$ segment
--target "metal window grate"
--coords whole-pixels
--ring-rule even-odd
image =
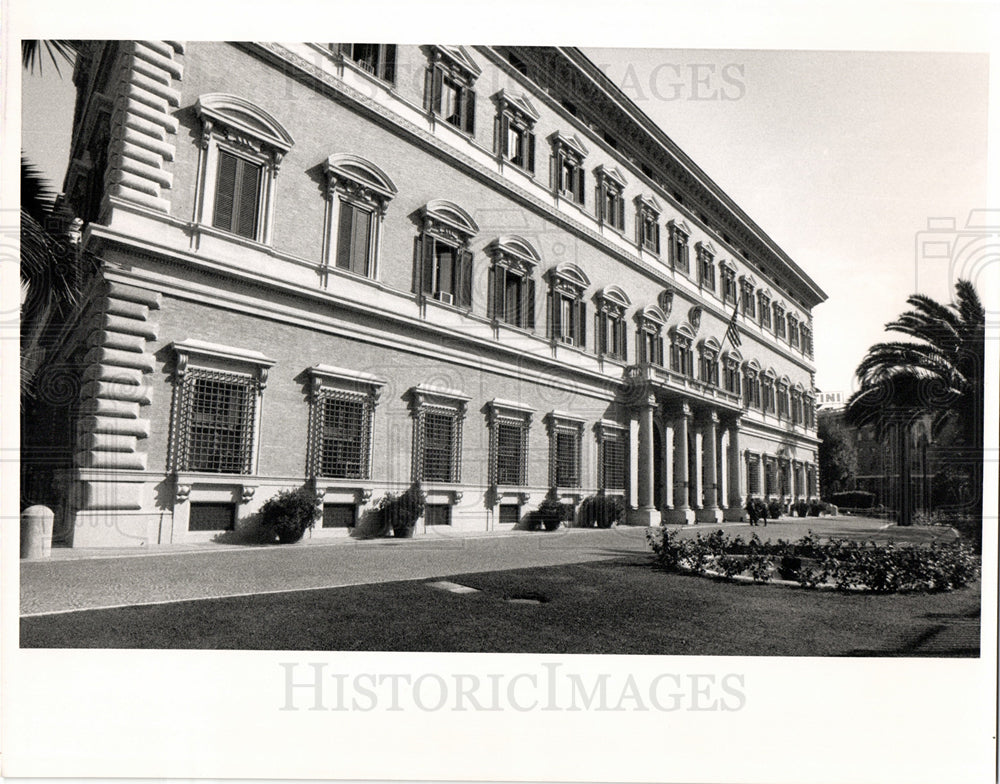
[[[321,476],[345,478],[367,478],[368,450],[370,420],[363,400],[331,395],[322,399],[322,411],[319,472]]]
[[[498,421],[496,435],[496,484],[501,485],[522,486],[526,481],[526,429],[523,422],[505,421]]]
[[[607,489],[625,489],[625,463],[626,457],[625,442],[623,438],[617,435],[604,436],[602,443],[602,488]]]
[[[426,526],[451,526],[451,513],[452,509],[450,505],[440,504],[429,504],[424,507],[424,521]]]
[[[748,492],[752,495],[760,493],[760,458],[754,455],[748,455]]]
[[[561,487],[577,487],[580,482],[580,464],[579,433],[575,431],[566,430],[555,433],[555,485]]]
[[[357,508],[355,504],[333,503],[335,504],[324,504],[323,509],[322,528],[354,528],[356,521]]]
[[[499,525],[512,525],[516,526],[520,520],[520,505],[516,504],[500,504],[499,509]]]
[[[230,503],[190,503],[188,531],[222,531],[233,530],[235,526],[235,505]]]
[[[178,452],[175,463],[176,469],[217,473],[249,474],[252,470],[252,452],[256,397],[259,386],[255,379],[221,372],[193,369],[187,371],[178,389]]]
[[[452,413],[429,411],[424,414],[423,429],[423,480],[448,482],[457,481],[455,477],[456,455],[456,415]]]

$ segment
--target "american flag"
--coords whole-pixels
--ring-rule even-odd
[[[738,302],[735,307],[731,318],[727,326],[726,337],[735,349],[741,345],[741,340],[736,326],[738,307]]]

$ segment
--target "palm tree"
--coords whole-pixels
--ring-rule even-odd
[[[972,284],[961,279],[956,285],[955,303],[944,305],[925,295],[913,294],[906,301],[912,307],[886,326],[886,330],[902,333],[912,339],[878,343],[870,348],[855,372],[861,387],[847,400],[847,421],[856,426],[875,424],[883,426],[897,425],[897,433],[907,434],[909,423],[919,416],[930,415],[936,432],[951,423],[958,433],[957,444],[974,467],[970,474],[976,514],[981,510],[981,480],[983,437],[985,310]],[[909,523],[908,460],[905,454],[910,439],[901,436],[899,445],[902,462],[901,479],[903,486],[900,522]]]
[[[57,198],[52,188],[37,169],[22,156],[21,163],[21,255],[20,276],[22,289],[21,318],[21,394],[24,399],[34,395],[33,381],[38,370],[44,364],[53,333],[78,303],[80,287],[86,273],[95,263],[90,256],[79,253],[72,235],[73,215]],[[34,72],[36,64],[41,72],[46,54],[59,73],[60,60],[72,65],[79,46],[78,41],[48,41],[26,40],[22,42],[22,64],[25,69]]]

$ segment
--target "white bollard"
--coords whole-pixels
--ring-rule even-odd
[[[44,505],[35,505],[25,509],[21,514],[21,525],[20,558],[25,559],[33,559],[46,558],[51,555],[51,545],[54,515],[53,511]]]

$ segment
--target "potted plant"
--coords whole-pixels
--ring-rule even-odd
[[[380,499],[377,509],[385,531],[391,528],[394,538],[412,538],[417,521],[423,513],[425,502],[425,495],[416,483],[401,494],[388,493]]]
[[[306,530],[313,526],[316,512],[316,502],[314,494],[304,488],[282,491],[265,502],[260,511],[261,526],[268,534],[272,542],[275,538],[281,544],[293,543],[301,540]]]
[[[559,500],[555,491],[550,491],[541,503],[535,513],[535,519],[548,531],[553,531],[560,527],[566,515],[566,511],[563,504]]]

